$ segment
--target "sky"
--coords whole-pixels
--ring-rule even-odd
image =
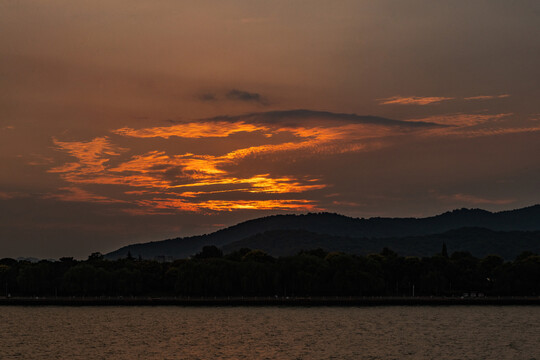
[[[463,207],[498,211],[540,204],[540,1],[458,0],[446,1],[410,0],[309,0],[207,0],[187,1],[93,0],[0,0],[0,257],[85,258],[92,252],[108,252],[128,244],[208,233],[253,218],[284,213],[333,212],[355,217],[424,217]]]

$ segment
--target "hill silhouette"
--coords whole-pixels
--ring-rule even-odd
[[[310,250],[319,248],[329,252],[336,251],[359,255],[366,255],[374,253],[381,253],[384,247],[390,248],[398,254],[404,256],[428,257],[441,252],[442,244],[445,243],[450,252],[464,251],[469,252],[474,256],[481,258],[493,254],[499,255],[506,260],[513,260],[525,250],[540,254],[540,231],[495,231],[483,228],[462,228],[438,234],[417,236],[382,238],[366,238],[344,237],[313,233],[303,230],[279,230],[269,231],[238,241],[223,245],[223,252],[228,253],[241,250],[242,248],[259,249],[274,257],[294,255],[304,250]]]
[[[533,249],[520,247],[534,245],[540,239],[535,231],[540,231],[540,204],[520,209],[498,212],[491,212],[480,209],[458,209],[435,216],[423,218],[354,218],[332,213],[311,213],[300,215],[276,215],[246,221],[210,234],[152,242],[128,245],[105,255],[109,259],[125,258],[129,253],[133,256],[151,259],[161,256],[175,258],[187,258],[198,252],[204,245],[214,245],[222,248],[227,252],[240,247],[260,248],[274,255],[291,255],[285,249],[292,251],[319,247],[331,250],[348,251],[356,253],[376,252],[386,246],[403,255],[433,255],[433,249],[439,251],[443,240],[456,246],[449,251],[461,249],[473,252],[482,248],[500,250],[495,253],[507,258],[516,252]],[[513,238],[522,240],[513,242]],[[343,249],[337,246],[342,243]],[[450,230],[462,229],[456,232]],[[493,239],[492,244],[488,238]]]

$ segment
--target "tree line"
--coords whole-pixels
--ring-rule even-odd
[[[526,251],[512,261],[505,261],[500,256],[490,255],[479,259],[466,252],[455,252],[449,256],[444,244],[441,253],[428,257],[403,257],[386,248],[381,253],[361,256],[319,249],[301,252],[293,256],[275,258],[260,250],[242,249],[226,255],[215,246],[206,246],[192,258],[166,262],[138,259],[131,256],[113,261],[104,259],[102,254],[96,252],[83,261],[63,257],[57,261],[44,260],[34,263],[6,258],[0,260],[0,282],[4,296],[177,296],[181,297],[274,296],[284,297],[331,296],[461,296],[465,293],[483,294],[487,296],[540,296],[540,255]]]

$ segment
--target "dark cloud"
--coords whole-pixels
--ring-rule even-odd
[[[232,89],[226,93],[226,98],[230,100],[234,100],[248,102],[254,102],[258,103],[265,104],[266,102],[262,96],[259,93],[255,93],[237,89]]]
[[[197,99],[204,102],[213,102],[223,100],[227,100],[244,102],[251,103],[256,103],[264,105],[267,105],[267,101],[264,96],[258,93],[237,89],[233,89],[223,92],[206,92],[196,95]]]
[[[217,97],[216,94],[210,93],[204,93],[199,95],[198,94],[197,98],[202,101],[209,101],[207,102],[213,101],[217,101]]]
[[[367,116],[350,113],[340,113],[302,109],[295,109],[293,110],[284,110],[250,113],[230,116],[226,115],[203,119],[207,121],[243,121],[259,123],[289,125],[299,125],[303,122],[313,120],[327,121],[332,123],[336,122],[358,124],[366,124],[386,126],[395,126],[415,128],[445,127],[446,125],[422,121],[403,121],[368,115]]]

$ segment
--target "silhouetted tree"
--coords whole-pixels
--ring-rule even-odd
[[[273,262],[274,260],[275,259],[263,251],[258,249],[256,250],[252,250],[247,253],[242,257],[242,261],[246,261],[265,262]]]
[[[450,258],[449,257],[446,244],[444,241],[442,247],[441,255],[446,258]]]
[[[146,260],[133,261],[125,258],[114,261],[105,261],[102,254],[94,253],[85,261],[78,261],[72,258],[63,258],[58,261],[42,261],[35,263],[10,259],[0,259],[0,277],[1,293],[8,292],[4,287],[8,285],[10,294],[28,296],[98,296],[102,295],[115,296],[272,296],[276,294],[286,296],[334,296],[411,295],[413,286],[417,295],[460,295],[464,292],[483,292],[489,295],[517,295],[540,296],[540,256],[531,252],[524,252],[513,261],[505,262],[500,256],[492,255],[479,259],[466,252],[454,252],[448,259],[440,253],[430,257],[403,257],[389,249],[384,249],[381,253],[361,256],[337,252],[327,253],[320,249],[303,251],[293,256],[275,258],[260,250],[243,249],[222,257],[219,248],[209,246],[202,249],[198,256],[168,263]]]
[[[0,284],[3,288],[0,290],[5,290],[5,295],[7,298],[8,294],[8,286],[9,284],[8,275],[11,269],[11,267],[7,265],[1,264],[0,265]]]
[[[90,255],[89,256],[87,260],[89,262],[98,262],[104,260],[104,255],[99,252],[95,252]]]
[[[213,245],[208,245],[210,246],[205,246],[203,247],[201,252],[197,253],[194,257],[196,259],[220,258],[223,257],[223,251],[217,247]]]
[[[235,261],[241,261],[244,256],[252,250],[248,248],[242,248],[238,250],[228,254],[225,257],[230,260]]]

